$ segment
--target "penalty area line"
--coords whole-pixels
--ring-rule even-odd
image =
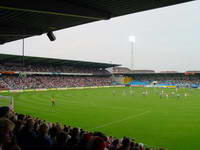
[[[101,128],[112,125],[118,123],[128,120],[134,118],[138,118],[136,117],[142,116],[150,112],[151,111],[147,111],[140,113],[130,116],[126,117],[122,119],[109,122],[99,126],[92,128],[86,130],[92,130]]]

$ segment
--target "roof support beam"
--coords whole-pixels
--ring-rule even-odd
[[[3,37],[19,37],[17,36],[22,37],[24,37],[37,35],[41,35],[42,33],[43,32],[32,29],[28,29],[22,28],[24,29],[20,28],[12,27],[8,27],[0,26],[0,36]]]
[[[0,45],[3,45],[5,42],[6,41],[0,40]]]
[[[42,1],[42,0],[38,2],[29,0],[16,0],[12,1],[2,0],[0,2],[0,7],[1,9],[14,10],[27,12],[38,13],[44,14],[53,15],[63,16],[72,17],[95,20],[103,20],[110,19],[111,17],[110,13],[96,9],[92,8],[86,7],[68,2],[67,0],[54,0]]]

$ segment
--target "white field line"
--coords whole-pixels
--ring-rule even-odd
[[[146,112],[136,114],[131,116],[126,117],[122,119],[109,122],[99,126],[93,128],[87,129],[90,130],[97,129],[112,125],[118,123],[125,121],[130,119],[140,117],[138,116],[143,116],[143,115],[148,113],[151,111],[144,111]]]

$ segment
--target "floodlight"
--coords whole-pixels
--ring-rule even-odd
[[[129,41],[133,43],[135,43],[136,42],[135,37],[136,36],[129,36]]]

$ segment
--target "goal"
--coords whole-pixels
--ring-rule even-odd
[[[13,110],[14,108],[14,101],[12,96],[4,96],[0,95],[0,107],[4,106],[8,106],[9,108]]]

